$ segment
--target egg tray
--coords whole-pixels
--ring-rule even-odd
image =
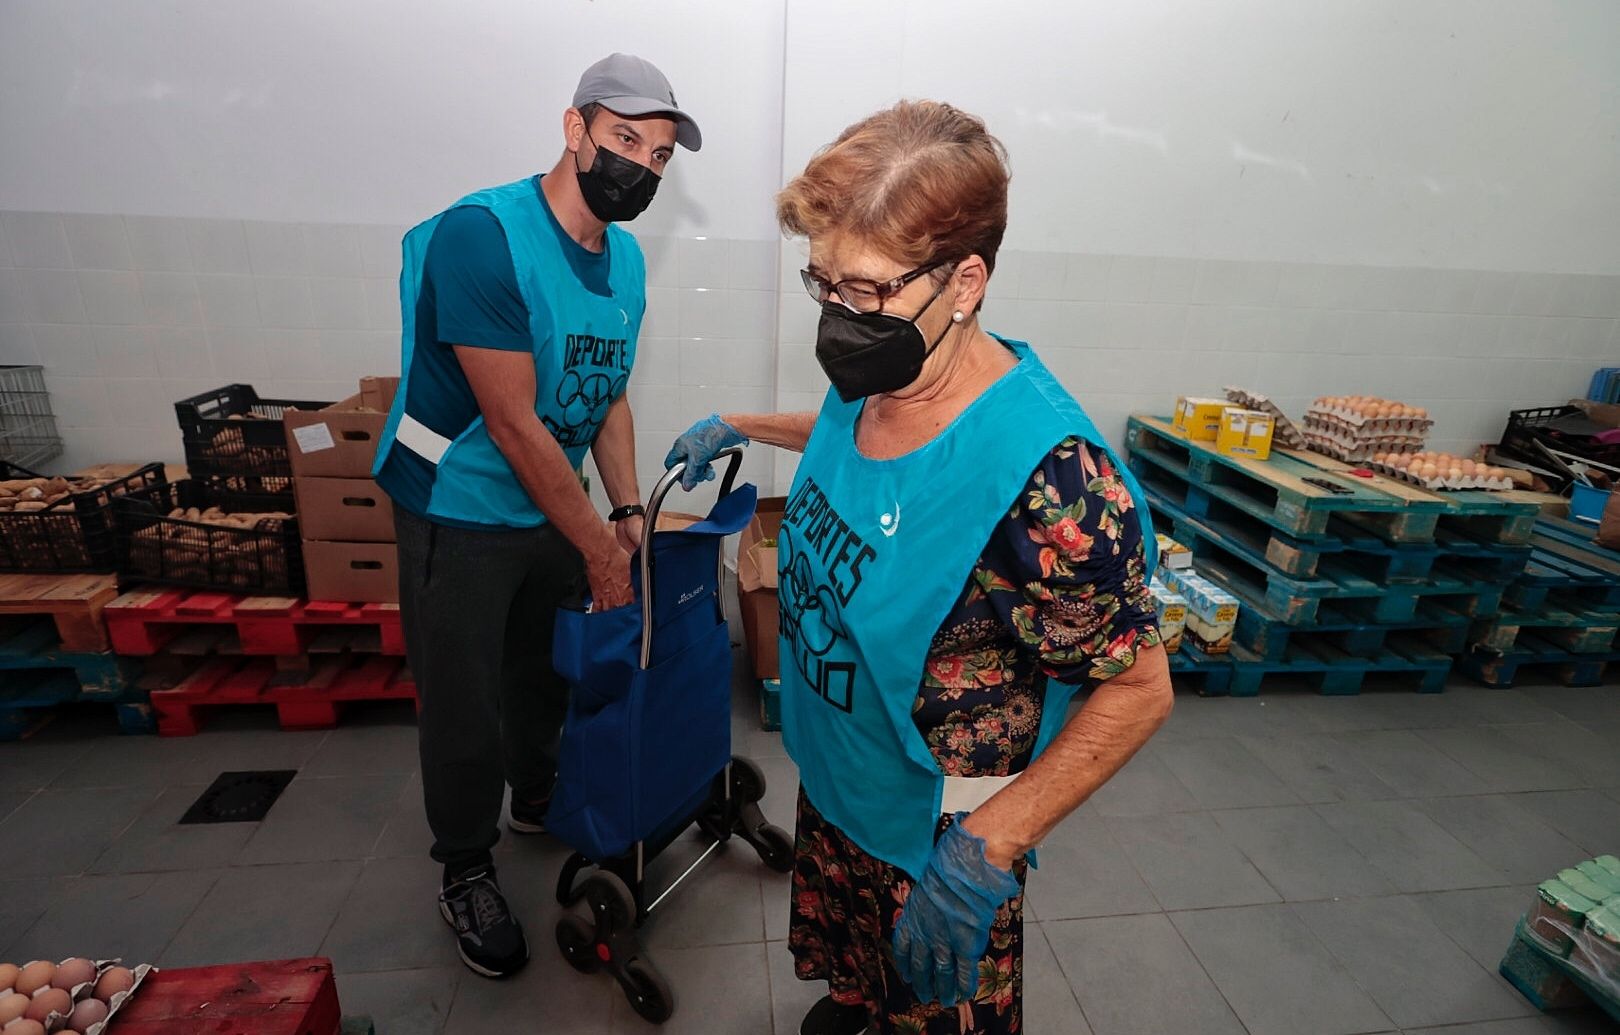
[[[1305,431],[1306,442],[1328,444],[1347,451],[1364,450],[1369,457],[1377,452],[1415,453],[1420,451],[1427,440],[1416,436],[1390,435],[1362,438],[1312,427]]]
[[[1385,464],[1369,461],[1364,462],[1367,468],[1387,477],[1402,481],[1433,491],[1509,491],[1517,486],[1508,478],[1497,479],[1483,478],[1476,475],[1456,478],[1443,478],[1426,479],[1410,475],[1407,471]]]
[[[1249,391],[1237,386],[1225,386],[1223,390],[1228,400],[1246,408],[1265,412],[1273,418],[1274,440],[1285,448],[1305,449],[1305,439],[1299,428],[1279,407],[1263,394]]]
[[[1337,415],[1328,415],[1313,410],[1305,416],[1306,430],[1314,429],[1332,431],[1362,439],[1384,436],[1425,438],[1435,422],[1430,420],[1399,418],[1364,418],[1358,423]]]
[[[1373,442],[1346,444],[1338,440],[1318,435],[1308,431],[1305,436],[1310,450],[1347,462],[1366,462],[1379,452],[1418,453],[1421,443],[1407,443]]]
[[[101,1022],[90,1026],[78,1035],[101,1035],[108,1030],[114,1018],[120,1010],[136,993],[146,978],[158,969],[152,965],[144,964],[132,968],[133,982],[131,988],[127,991],[114,994],[108,1001],[109,1013]],[[109,969],[122,963],[122,959],[94,960],[96,971],[95,977],[68,990],[71,998],[75,1004],[90,996],[96,984]],[[47,1016],[44,1025],[48,1035],[67,1030],[67,1017],[54,1011]],[[13,989],[0,989],[0,997],[9,994]],[[67,958],[58,964],[67,963]]]
[[[1357,429],[1370,427],[1376,430],[1388,430],[1410,432],[1427,432],[1435,423],[1432,418],[1402,417],[1370,417],[1345,407],[1327,407],[1312,405],[1306,412],[1306,422],[1316,419],[1327,422],[1336,422]]]

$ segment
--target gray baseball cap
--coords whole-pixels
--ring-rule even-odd
[[[668,80],[658,68],[647,60],[628,54],[614,53],[587,68],[581,77],[573,99],[573,106],[578,108],[593,102],[621,115],[631,116],[666,114],[676,121],[677,143],[692,151],[700,151],[702,140],[701,131],[693,118],[678,107]]]

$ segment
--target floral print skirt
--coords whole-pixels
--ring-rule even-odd
[[[871,1032],[896,1035],[1011,1035],[1022,1030],[1023,892],[1009,901],[997,912],[986,957],[979,962],[979,986],[973,1002],[951,1007],[920,1003],[893,964],[892,937],[913,881],[900,869],[864,853],[839,829],[821,815],[801,790],[798,802],[795,862],[789,943],[799,980],[827,982],[832,998],[846,1005],[865,1004]],[[1013,872],[1023,887],[1028,867],[1023,859],[1016,861]]]

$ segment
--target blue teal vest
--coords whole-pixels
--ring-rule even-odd
[[[468,195],[451,207],[474,205],[488,209],[500,222],[509,246],[519,289],[529,312],[537,381],[536,413],[577,469],[594,441],[611,403],[626,392],[646,303],[644,260],[632,235],[613,224],[608,226],[610,296],[597,296],[582,287],[573,273],[531,177]],[[534,527],[546,521],[491,438],[481,415],[443,449],[429,505],[429,516],[511,527]],[[404,238],[400,288],[403,323],[402,379],[377,452],[372,474],[380,472],[391,448],[413,448],[399,441],[400,422],[405,416],[415,335],[415,313],[427,250],[442,213],[414,227]]]
[[[1081,408],[1023,342],[1004,341],[1020,360],[935,439],[909,454],[887,461],[868,460],[855,447],[855,426],[863,403],[845,403],[829,392],[797,472],[779,535],[783,735],[806,793],[818,810],[867,852],[917,877],[925,867],[941,812],[944,778],[911,716],[929,648],[998,522],[1015,506],[1028,478],[1050,450],[1066,437],[1079,437],[1106,451],[1133,494],[1146,535],[1149,572],[1158,554],[1139,488]],[[1036,751],[1043,750],[1064,722],[1072,687],[1049,684]]]

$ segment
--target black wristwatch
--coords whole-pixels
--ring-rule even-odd
[[[615,523],[632,516],[645,516],[645,507],[639,503],[631,503],[613,509],[608,516],[609,523]]]

